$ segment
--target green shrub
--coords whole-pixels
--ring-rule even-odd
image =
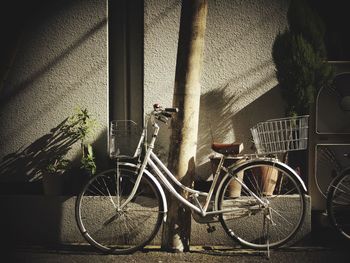
[[[326,62],[326,49],[324,43],[324,27],[320,18],[301,0],[292,0],[288,12],[288,20],[289,28],[277,35],[273,46],[272,55],[276,68],[276,74],[281,90],[282,95],[287,103],[286,114],[289,116],[309,113],[309,105],[314,102],[317,93],[320,88],[326,86],[331,85],[333,78],[333,68]]]

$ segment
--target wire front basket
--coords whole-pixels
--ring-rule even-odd
[[[128,120],[114,120],[110,122],[109,139],[109,154],[110,158],[136,157],[138,154],[138,150],[141,133],[142,131],[134,121]]]
[[[308,115],[303,116],[299,116],[286,118],[274,119],[259,123],[250,129],[252,134],[255,146],[258,154],[264,154],[283,153],[289,151],[302,150],[307,148],[308,134]]]

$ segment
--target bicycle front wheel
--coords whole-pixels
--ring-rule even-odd
[[[95,247],[104,252],[115,254],[126,254],[134,252],[143,247],[152,240],[159,230],[163,216],[163,205],[161,197],[157,188],[153,182],[144,174],[134,196],[126,206],[121,206],[130,195],[134,187],[138,175],[131,169],[121,169],[117,176],[115,170],[110,170],[97,175],[90,180],[85,186],[79,195],[76,202],[76,218],[79,229],[86,240]]]
[[[327,199],[327,210],[330,221],[339,233],[344,237],[350,240],[350,173],[348,172],[343,174],[342,174],[334,179],[329,188]]]
[[[305,216],[305,196],[300,182],[290,170],[280,163],[267,160],[257,160],[244,163],[225,180],[219,194],[218,205],[219,210],[231,210],[220,215],[220,220],[223,227],[229,236],[244,246],[256,249],[276,248],[291,240],[295,235],[301,226]],[[242,184],[238,183],[238,179]]]

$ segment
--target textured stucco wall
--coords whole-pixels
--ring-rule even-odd
[[[286,16],[289,0],[271,0],[262,1],[250,0],[208,0],[208,8],[207,27],[205,41],[204,65],[201,80],[201,102],[197,164],[205,170],[212,140],[223,142],[241,141],[245,143],[245,148],[249,150],[250,146],[250,137],[249,128],[257,122],[272,118],[284,116],[283,104],[278,89],[273,87],[277,86],[271,54],[273,42],[277,33],[287,26]],[[144,84],[145,94],[144,98],[145,112],[149,111],[152,104],[158,102],[166,106],[171,105],[175,74],[177,44],[181,6],[181,0],[170,0],[162,1],[150,0],[145,2]],[[162,145],[161,150],[165,153],[167,149],[167,130],[161,138]]]
[[[0,130],[0,165],[3,171],[17,166],[27,166],[25,155],[33,155],[33,152],[22,152],[28,146],[30,151],[39,151],[45,143],[45,136],[68,116],[72,114],[77,107],[87,108],[93,116],[98,120],[99,126],[92,140],[95,144],[98,156],[105,157],[106,148],[106,126],[108,122],[108,111],[107,28],[107,0],[81,0],[42,2],[42,6],[29,14],[28,19],[20,30],[21,37],[15,57],[1,91]],[[23,169],[14,174],[8,173],[1,173],[0,181],[19,181],[31,179],[24,174],[31,171]],[[77,143],[69,154],[72,159],[78,154],[79,146]],[[5,161],[10,159],[15,162],[11,165]]]

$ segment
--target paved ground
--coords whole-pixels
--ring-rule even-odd
[[[149,248],[135,253],[131,255],[105,255],[95,251],[92,247],[88,246],[67,245],[65,246],[26,246],[17,248],[13,250],[3,249],[1,256],[0,262],[9,263],[52,263],[56,262],[73,263],[92,263],[96,262],[100,263],[119,262],[127,263],[142,262],[154,262],[158,263],[173,262],[202,262],[206,263],[219,262],[276,262],[280,263],[305,262],[315,262],[319,263],[326,262],[346,263],[350,262],[350,242],[344,240],[335,235],[333,229],[316,229],[310,236],[298,244],[288,248],[283,248],[271,251],[270,260],[267,260],[267,256],[266,252],[258,252],[253,250],[249,250],[218,247],[206,247],[200,246],[192,247],[191,252],[185,253],[168,253],[160,250],[156,247]]]
[[[105,255],[81,248],[74,248],[70,247],[65,249],[62,248],[58,250],[38,248],[24,249],[17,251],[16,255],[14,255],[1,262],[49,263],[53,262],[76,263],[83,263],[96,262],[100,263],[115,262],[131,263],[138,262],[154,262],[158,263],[173,262],[203,262],[207,263],[216,262],[281,262],[289,263],[296,262],[315,262],[319,263],[326,262],[350,262],[350,255],[349,251],[342,249],[306,248],[300,248],[280,249],[275,251],[271,251],[270,260],[268,260],[265,253],[248,250],[234,249],[236,250],[220,249],[208,249],[197,247],[192,249],[192,251],[187,253],[168,253],[154,249],[137,252],[131,255]]]

